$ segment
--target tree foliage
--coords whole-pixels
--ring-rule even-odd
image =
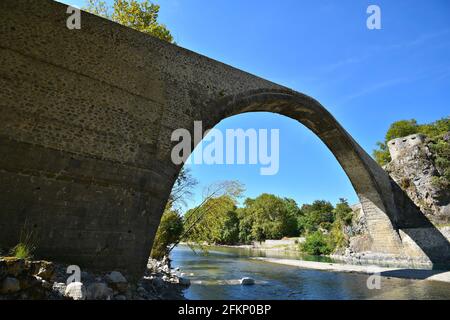
[[[352,223],[353,216],[353,212],[346,199],[341,198],[334,208],[330,202],[322,200],[315,201],[310,205],[305,205],[301,207],[302,215],[299,220],[299,224],[300,232],[306,236],[305,242],[299,246],[301,250],[306,253],[315,255],[328,254],[339,248],[345,247],[348,243],[348,238],[344,229]]]
[[[409,135],[414,134],[419,132],[419,125],[418,125],[416,120],[414,119],[410,119],[412,120],[402,120],[392,123],[387,132],[385,136],[385,142],[389,141],[393,139],[404,137]]]
[[[240,214],[241,218],[245,221],[240,231],[241,239],[250,240],[262,241],[266,239],[280,239],[285,236],[295,236],[297,232],[297,225],[295,213],[299,212],[294,200],[287,199],[283,199],[271,194],[264,193],[255,199],[249,199],[245,202],[245,206]],[[251,232],[248,235],[243,232]]]
[[[236,210],[237,199],[241,197],[245,189],[243,185],[237,181],[224,181],[212,184],[204,190],[204,200],[200,205],[186,212],[184,219],[184,231],[180,239],[195,243],[200,245],[205,242],[210,243],[227,244],[236,243],[238,235],[238,222]]]
[[[177,241],[181,235],[183,231],[183,221],[181,216],[177,211],[172,209],[169,204],[164,212],[157,232],[155,238],[153,246],[151,253],[151,257],[155,259],[161,259],[168,254],[168,246],[173,243]]]
[[[189,232],[185,238],[191,242],[202,244],[200,243],[231,244],[236,243],[238,239],[238,221],[236,213],[236,201],[228,195],[223,195],[219,197],[208,199],[203,205],[185,212],[185,225],[193,225]],[[201,220],[197,219],[202,216]]]
[[[182,208],[186,206],[186,202],[192,195],[192,190],[198,182],[191,175],[190,170],[183,167],[180,172],[176,181],[173,187],[160,222],[154,241],[151,253],[151,257],[155,259],[161,259],[169,253],[169,247],[171,244],[179,242],[184,230],[183,220],[180,214]]]
[[[158,18],[160,7],[159,5],[154,4],[147,0],[143,0],[139,1],[135,0],[114,0],[112,8],[108,6],[106,2],[101,0],[87,0],[87,4],[83,9],[94,14],[101,16],[123,25],[148,34],[168,42],[173,43],[174,41],[173,37],[165,25],[158,22]]]
[[[334,216],[333,212],[334,208],[330,202],[322,200],[317,200],[310,204],[304,204],[301,208],[301,213],[298,220],[298,228],[300,233],[306,233],[313,232],[319,230],[319,228],[328,230],[333,222],[334,220]]]

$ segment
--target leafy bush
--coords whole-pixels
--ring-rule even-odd
[[[305,205],[301,208],[306,214],[299,219],[305,233],[307,234],[305,242],[299,248],[306,253],[316,255],[324,255],[333,252],[335,249],[345,247],[348,243],[348,236],[344,233],[344,228],[352,223],[353,216],[353,212],[346,199],[341,198],[334,208],[328,201],[316,201],[311,205]],[[318,229],[329,231],[326,235]]]
[[[330,246],[328,237],[321,232],[319,230],[308,235],[305,240],[300,246],[300,250],[305,253],[313,255],[325,255],[330,254],[334,249]]]

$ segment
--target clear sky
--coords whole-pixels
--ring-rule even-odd
[[[377,141],[382,140],[389,125],[396,120],[416,118],[420,124],[450,115],[450,0],[421,1],[403,0],[341,1],[259,0],[160,0],[155,2],[161,4],[160,19],[171,31],[178,45],[312,96],[323,104],[366,151],[371,153]],[[280,170],[276,176],[259,176],[259,166],[237,165],[191,165],[193,174],[200,182],[191,206],[200,201],[203,188],[213,181],[238,179],[246,185],[246,196],[255,197],[263,191],[293,198],[300,204],[310,202],[317,198],[335,202],[341,197],[348,198],[351,203],[357,202],[357,197],[348,179],[333,156],[319,139],[301,125],[293,120],[277,115],[265,113],[255,113],[229,118],[221,122],[217,128],[280,128]],[[366,26],[367,8],[371,3],[381,7],[381,30],[368,30]],[[84,0],[68,0],[64,2],[82,7]]]

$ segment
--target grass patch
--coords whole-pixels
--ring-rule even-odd
[[[11,255],[19,259],[30,259],[33,257],[33,253],[35,249],[36,248],[32,247],[31,246],[24,243],[18,243],[11,251]]]

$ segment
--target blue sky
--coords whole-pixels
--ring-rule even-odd
[[[371,153],[377,141],[382,140],[389,124],[396,120],[416,118],[420,123],[429,122],[449,115],[450,87],[450,1],[403,1],[358,1],[240,0],[162,0],[154,2],[161,4],[160,20],[171,30],[178,45],[312,96],[325,106],[367,152]],[[280,170],[276,176],[259,176],[259,166],[238,165],[216,166],[198,165],[192,167],[192,173],[200,182],[191,206],[200,201],[203,188],[212,182],[220,180],[239,180],[247,186],[246,196],[254,197],[263,192],[267,192],[294,198],[300,205],[320,198],[335,202],[341,197],[348,198],[351,203],[357,202],[357,197],[348,179],[333,156],[318,138],[295,121],[278,115],[262,113],[236,116],[222,121],[217,128],[280,128]],[[371,3],[381,7],[382,30],[366,29],[367,8]],[[69,0],[64,2],[82,7],[84,0]]]

